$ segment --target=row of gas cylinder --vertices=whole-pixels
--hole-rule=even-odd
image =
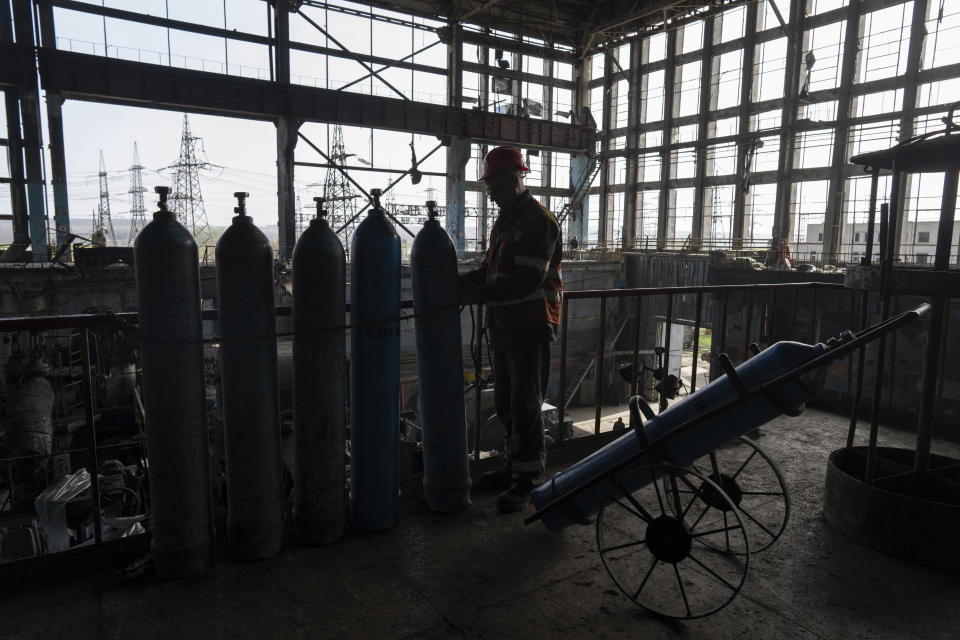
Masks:
[[[344,250],[318,199],[318,214],[298,240],[293,255],[294,502],[291,514],[296,536],[307,543],[330,543],[351,527],[376,530],[392,527],[399,519],[399,435],[400,241],[374,190],[371,211],[355,231],[352,248],[349,328],[345,321],[346,267]],[[160,208],[135,240],[135,259],[152,520],[152,550],[158,574],[172,578],[204,571],[212,564],[214,539],[205,402],[198,257],[195,239],[166,207],[167,187],[157,187]],[[236,216],[216,246],[217,297],[226,458],[228,552],[235,558],[252,560],[274,556],[287,540],[278,403],[273,249],[246,212],[245,193],[237,193]],[[460,323],[456,301],[456,251],[429,202],[430,218],[414,241],[411,255],[420,391],[425,503],[444,513],[468,506],[470,485],[463,398]],[[350,493],[345,492],[346,388],[346,333],[350,328]]]

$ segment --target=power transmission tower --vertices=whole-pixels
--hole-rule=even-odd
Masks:
[[[177,163],[170,166],[176,170],[173,191],[170,195],[171,209],[176,214],[177,220],[191,231],[203,254],[203,248],[211,242],[212,236],[205,211],[200,184],[200,170],[208,168],[210,164],[197,158],[197,143],[201,138],[192,136],[187,115],[184,116],[180,153]]]
[[[142,171],[144,167],[140,164],[137,146],[135,141],[134,146],[133,164],[129,169],[131,176],[131,187],[128,192],[130,195],[130,205],[131,223],[129,233],[127,240],[128,247],[139,232],[146,224],[146,213],[143,193],[147,190],[143,187],[142,180]]]
[[[102,246],[111,245],[116,245],[116,240],[112,223],[110,208],[107,174],[102,150],[100,151],[99,188],[99,203],[93,230],[92,239],[94,243]]]
[[[350,256],[352,237],[357,224],[355,218],[357,206],[355,201],[360,196],[355,192],[352,185],[343,173],[335,168],[328,168],[325,179],[323,192],[331,226],[335,231],[340,230],[338,234],[343,244],[348,260]],[[347,158],[355,155],[346,153],[343,137],[342,128],[335,124],[332,150],[329,156],[332,161],[343,167]]]

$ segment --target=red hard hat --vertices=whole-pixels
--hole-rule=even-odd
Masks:
[[[483,172],[479,180],[484,181],[505,170],[513,168],[518,168],[525,173],[528,169],[524,164],[522,155],[520,151],[514,147],[502,146],[490,150],[486,155],[483,162]]]

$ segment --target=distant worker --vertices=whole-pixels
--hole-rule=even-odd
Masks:
[[[569,243],[570,254],[571,259],[579,259],[579,255],[578,251],[579,247],[579,243],[578,239],[576,235],[573,235]]]
[[[505,513],[524,509],[534,485],[543,479],[546,457],[544,423],[541,407],[550,371],[550,344],[560,323],[562,288],[560,267],[562,250],[560,226],[554,215],[534,198],[524,186],[523,175],[527,170],[520,151],[511,147],[496,147],[485,156],[480,180],[486,184],[487,194],[500,210],[491,231],[489,246],[480,268],[459,277],[461,300],[467,304],[485,303],[488,308],[487,318],[494,350],[495,404],[498,416],[506,429],[504,463],[501,469],[483,474],[474,483],[478,488],[503,491],[497,498],[498,508]]]
[[[625,424],[622,417],[618,417],[613,425],[612,430],[617,431],[625,430]]]

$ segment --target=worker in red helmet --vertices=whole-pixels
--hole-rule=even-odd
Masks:
[[[485,183],[488,196],[500,209],[492,228],[488,249],[480,267],[459,277],[461,300],[469,304],[483,303],[488,307],[487,322],[494,352],[495,404],[498,416],[506,430],[503,467],[483,474],[473,483],[477,488],[502,491],[496,501],[502,512],[520,511],[527,505],[532,488],[542,480],[546,461],[544,422],[541,410],[550,370],[550,345],[560,324],[562,291],[561,264],[562,247],[560,226],[554,214],[536,200],[524,186],[524,173],[528,170],[518,149],[504,146],[492,149],[485,157],[480,181]]]

